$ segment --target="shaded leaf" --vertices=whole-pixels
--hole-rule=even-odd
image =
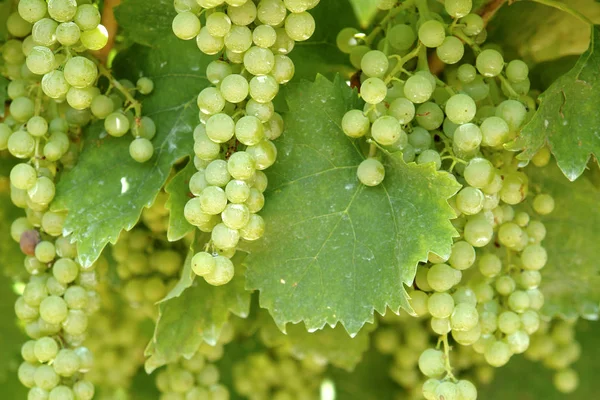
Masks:
[[[219,287],[210,285],[203,279],[191,279],[190,286],[174,297],[164,301],[160,305],[160,312],[153,339],[147,350],[147,355],[151,355],[152,359],[145,365],[148,372],[159,366],[176,360],[180,357],[191,357],[203,342],[213,345],[217,342],[223,326],[229,319],[232,314],[245,318],[249,313],[251,293],[244,289],[244,271],[241,265],[245,255],[238,252],[232,260],[237,269],[232,281],[225,285]],[[192,255],[189,255],[184,274],[191,268],[189,261]],[[177,294],[172,292],[169,296]]]
[[[174,36],[171,29],[173,19],[176,14],[172,0],[127,0],[115,8],[115,16],[120,27],[129,40],[148,46],[154,46],[159,44],[166,35]]]
[[[542,192],[551,194],[555,200],[555,211],[549,215],[541,218],[547,229],[547,236],[542,243],[548,252],[548,262],[542,271],[543,281],[541,287],[545,296],[544,313],[548,315],[581,315],[587,318],[597,318],[600,299],[600,266],[598,262],[598,239],[600,235],[600,214],[597,209],[600,202],[600,191],[590,180],[583,178],[571,183],[561,173],[554,163],[543,169],[532,167],[528,169],[531,185]]]
[[[208,83],[205,77],[197,72],[204,70],[210,59],[199,54],[193,43],[185,42],[168,35],[153,49],[136,45],[120,54],[114,63],[119,76],[134,79],[142,75],[149,77],[155,82],[155,90],[143,101],[143,112],[155,121],[158,131],[153,141],[156,153],[151,160],[142,164],[135,162],[129,155],[130,136],[119,138],[108,137],[101,123],[93,124],[85,133],[85,143],[77,167],[65,174],[57,186],[57,195],[52,206],[56,209],[67,209],[69,213],[64,227],[78,245],[79,261],[82,265],[90,265],[98,256],[108,241],[114,243],[122,229],[131,229],[139,219],[142,209],[151,205],[167,179],[172,165],[182,158],[193,154],[193,142],[192,131],[198,120],[196,100],[197,93]]]
[[[583,173],[591,154],[600,156],[600,115],[596,112],[600,106],[600,26],[595,26],[592,30],[592,35],[589,49],[581,57],[573,69],[554,82],[539,98],[541,105],[530,122],[523,128],[514,143],[510,144],[509,149],[524,151],[517,157],[522,160],[530,160],[540,148],[547,144],[556,158],[559,166],[565,175],[572,181],[576,179]]]
[[[165,190],[169,197],[166,203],[166,208],[170,210],[168,231],[167,236],[169,241],[175,241],[179,240],[189,233],[193,231],[194,227],[187,221],[184,215],[184,208],[189,199],[189,181],[193,174],[197,172],[193,162],[190,160],[185,167],[176,174],[169,182],[166,186]]]
[[[404,286],[412,284],[418,261],[425,260],[429,251],[443,256],[449,254],[452,238],[456,233],[449,220],[454,215],[446,200],[458,190],[458,184],[448,174],[435,172],[432,165],[406,165],[398,154],[386,158],[386,179],[382,185],[370,189],[358,183],[356,175],[357,166],[365,158],[357,143],[344,135],[339,124],[345,112],[361,105],[356,95],[338,76],[333,83],[319,75],[315,83],[305,82],[292,86],[286,96],[290,111],[286,117],[286,133],[278,140],[279,160],[268,172],[270,183],[262,216],[267,220],[266,237],[249,245],[247,288],[260,290],[260,304],[269,311],[282,331],[287,323],[304,321],[308,330],[320,329],[327,324],[334,326],[340,321],[351,335],[356,334],[365,322],[373,321],[373,310],[383,313],[388,306],[394,311],[409,307]]]

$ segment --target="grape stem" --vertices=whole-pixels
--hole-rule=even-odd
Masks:
[[[109,79],[111,85],[121,92],[134,109],[136,118],[140,118],[142,113],[141,112],[141,103],[135,99],[129,91],[120,83],[114,77],[111,73],[108,68],[107,68],[102,64],[98,63],[97,65],[102,76],[103,75]]]
[[[418,56],[420,52],[422,47],[420,42],[417,47],[403,57],[399,58],[399,61],[395,68],[390,72],[384,80],[385,84],[389,84],[392,79],[404,71],[404,64],[410,60]]]
[[[594,23],[587,17],[580,12],[571,7],[564,3],[558,1],[552,0],[530,0],[530,1],[558,9],[569,14],[585,23],[589,25],[594,25]]]
[[[448,334],[445,334],[439,338],[443,346],[445,362],[445,367],[447,374],[446,379],[449,379],[455,382],[456,380],[452,372],[452,368],[450,362],[450,347],[448,341]]]
[[[400,4],[396,7],[391,9],[388,13],[371,32],[364,39],[365,44],[371,44],[373,40],[377,37],[377,35],[383,31],[383,27],[402,11],[412,6],[415,0],[407,0]]]

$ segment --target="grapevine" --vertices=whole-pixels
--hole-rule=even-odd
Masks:
[[[600,95],[600,6],[592,2],[429,0],[0,0],[0,306],[4,306],[0,382],[7,398],[35,400],[227,400],[358,399],[469,400],[519,397],[561,399],[595,397],[594,367],[600,309],[596,240],[600,236],[598,142]]]

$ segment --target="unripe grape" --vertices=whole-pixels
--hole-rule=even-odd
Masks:
[[[445,38],[445,30],[444,25],[440,22],[436,20],[429,20],[422,24],[419,29],[418,34],[419,40],[427,47],[434,48],[440,46],[443,42]]]
[[[381,162],[373,158],[369,158],[363,161],[362,161],[358,168],[357,173],[358,178],[361,183],[367,186],[376,186],[380,184],[383,180],[385,176],[385,168]]]

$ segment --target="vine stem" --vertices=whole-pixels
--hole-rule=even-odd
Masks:
[[[136,118],[141,117],[141,103],[135,99],[129,91],[120,83],[114,78],[109,69],[102,64],[99,63],[98,66],[100,73],[109,79],[111,85],[112,85],[120,91],[131,104],[135,111]]]
[[[445,359],[445,366],[447,374],[447,378],[451,379],[452,381],[456,381],[456,379],[453,374],[452,372],[452,368],[450,364],[450,359],[449,355],[450,351],[450,347],[448,341],[448,335],[446,334],[442,336],[441,340],[443,344]]]
[[[551,7],[558,9],[571,15],[577,18],[583,22],[589,25],[595,25],[590,19],[580,12],[571,7],[564,3],[554,0],[530,0],[530,1]]]
[[[389,11],[388,13],[374,29],[364,39],[365,44],[370,44],[374,40],[377,35],[383,31],[383,27],[393,18],[402,11],[412,6],[415,0],[406,0],[401,4],[394,8]]]

